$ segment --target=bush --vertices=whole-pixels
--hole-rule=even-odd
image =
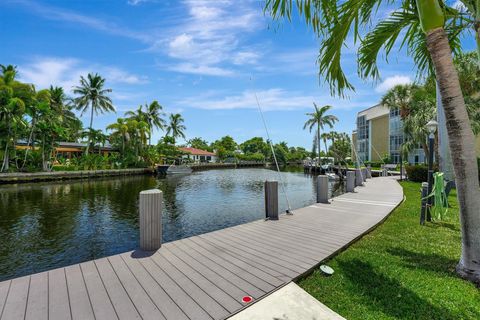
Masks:
[[[365,161],[365,166],[371,165],[370,166],[373,168],[381,168],[381,167],[383,164],[383,162],[369,161]]]
[[[427,182],[428,178],[428,166],[422,165],[409,165],[405,167],[405,168],[409,180],[415,182]],[[433,169],[435,173],[436,172],[438,171],[438,167],[436,166],[435,165]]]

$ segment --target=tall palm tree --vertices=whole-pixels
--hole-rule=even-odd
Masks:
[[[122,118],[117,118],[117,121],[107,126],[106,129],[112,131],[112,136],[117,137],[121,140],[121,145],[122,155],[126,154],[125,153],[125,148],[126,144],[129,139],[129,131],[128,122],[126,119]]]
[[[180,113],[179,115],[178,113],[176,114],[170,114],[169,119],[169,123],[167,127],[166,128],[166,136],[172,135],[170,136],[175,140],[180,137],[185,139],[185,135],[184,130],[185,132],[186,128],[184,124],[183,126],[184,120]]]
[[[105,89],[105,79],[100,76],[101,75],[89,73],[85,79],[82,75],[80,79],[80,85],[73,88],[73,93],[79,96],[74,99],[77,110],[81,110],[82,115],[90,109],[90,122],[89,127],[91,133],[93,128],[93,118],[94,114],[109,112],[115,112],[115,109],[109,96],[108,93],[112,92],[112,89]],[[89,137],[85,154],[88,154],[91,137]]]
[[[146,121],[148,125],[150,131],[149,138],[149,145],[151,145],[151,139],[153,128],[156,128],[162,130],[165,128],[166,124],[165,120],[163,118],[164,115],[163,108],[156,100],[149,104],[150,105],[145,105],[146,111],[145,110],[146,116]]]
[[[332,92],[343,95],[345,90],[353,88],[342,69],[340,59],[343,47],[353,32],[353,39],[360,42],[358,64],[361,77],[379,78],[377,58],[384,51],[388,55],[398,40],[399,44],[409,46],[407,52],[411,55],[420,74],[435,74],[445,118],[450,151],[452,155],[461,155],[453,158],[453,164],[456,180],[462,230],[462,255],[456,270],[460,275],[472,281],[480,283],[480,188],[478,178],[478,169],[474,147],[474,137],[470,124],[457,72],[453,64],[452,53],[458,53],[461,45],[460,38],[464,29],[463,25],[458,23],[458,10],[453,9],[441,0],[405,0],[398,2],[397,7],[386,19],[378,19],[374,12],[382,0],[351,0],[341,1],[319,0],[312,4],[311,0],[296,0],[299,10],[306,21],[321,38],[319,60],[320,75],[324,76],[331,87]],[[291,0],[266,0],[266,8],[274,18],[284,17],[291,18],[292,7]],[[478,36],[480,28],[479,19],[480,15],[478,1],[462,0],[474,18],[472,23]],[[358,31],[371,28],[365,37]]]
[[[316,135],[318,156],[319,160],[319,164],[321,165],[320,143],[321,135],[321,131],[326,126],[333,128],[334,123],[338,121],[337,116],[325,114],[332,108],[332,106],[326,105],[320,108],[319,108],[314,101],[313,105],[315,110],[313,113],[309,113],[305,114],[310,117],[305,123],[303,128],[304,130],[308,128],[311,133],[316,126]]]

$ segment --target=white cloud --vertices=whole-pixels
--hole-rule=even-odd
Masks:
[[[91,72],[97,72],[103,77],[107,79],[107,82],[117,84],[139,84],[144,83],[148,80],[144,77],[133,74],[119,68],[111,66],[104,66],[96,64],[90,64],[78,59],[70,58],[46,57],[42,57],[36,59],[29,63],[18,67],[20,80],[28,83],[32,83],[39,88],[46,88],[51,85],[63,87],[67,92],[71,92],[72,87],[79,84],[80,76],[85,76]]]
[[[205,65],[197,65],[189,63],[181,63],[179,64],[173,65],[167,68],[170,70],[183,73],[202,75],[213,76],[233,76],[233,71],[226,69],[218,67]]]
[[[383,93],[396,86],[397,85],[409,84],[412,83],[412,79],[408,76],[395,75],[395,76],[388,77],[383,80],[376,88],[375,91],[379,93]]]
[[[180,72],[191,73],[194,69],[196,74],[213,75],[220,76],[224,75],[229,76],[233,72],[217,72],[225,69],[226,65],[255,64],[261,55],[250,48],[245,48],[242,44],[243,34],[255,31],[258,27],[261,17],[261,10],[255,10],[251,7],[249,2],[238,2],[222,0],[215,1],[197,0],[187,0],[183,2],[188,11],[188,17],[179,23],[168,32],[168,36],[157,41],[149,49],[153,51],[161,50],[171,57],[178,61],[178,65],[170,69]]]
[[[207,94],[206,97],[195,97],[189,98],[179,101],[180,105],[201,109],[216,110],[249,109],[254,109],[258,108],[255,97],[255,91],[247,90],[238,95],[233,95],[222,98],[217,98],[211,97],[212,93]],[[296,92],[289,92],[285,90],[277,88],[265,90],[256,92],[262,110],[267,111],[292,110],[310,108],[315,98],[312,96],[306,96]]]

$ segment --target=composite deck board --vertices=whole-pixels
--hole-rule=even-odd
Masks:
[[[237,230],[230,232],[229,235],[233,238],[237,240],[237,243],[244,244],[248,243],[250,247],[259,248],[279,256],[283,256],[287,252],[289,260],[301,267],[310,267],[313,263],[315,264],[317,260],[311,257],[311,246],[309,246],[309,252],[307,253],[300,252],[294,248],[297,244],[290,244],[284,236],[280,236],[274,232],[270,234],[265,234],[257,230],[252,230],[246,227],[244,231]],[[268,228],[262,230],[268,231]],[[289,249],[295,249],[290,252]]]
[[[65,268],[65,272],[66,276],[70,302],[72,318],[74,320],[88,320],[95,319],[92,308],[86,288],[81,270],[79,265],[73,265]]]
[[[194,269],[203,276],[211,282],[215,284],[218,288],[232,297],[238,301],[240,301],[241,297],[245,296],[247,293],[228,280],[219,275],[207,267],[197,261],[191,257],[181,250],[176,248],[172,248],[171,252],[178,258],[182,260],[186,264],[190,267]]]
[[[205,311],[186,293],[157,265],[155,261],[154,261],[156,257],[152,256],[151,258],[146,259],[142,259],[141,262],[148,271],[159,285],[163,287],[167,293],[171,298],[178,306],[187,317],[191,319],[195,317],[199,319],[211,319],[207,312]]]
[[[132,320],[141,319],[141,318],[136,308],[115,273],[109,262],[106,258],[95,260],[95,264],[102,282],[112,304],[113,309],[116,310],[116,314],[120,320]]]
[[[233,312],[238,309],[241,305],[238,301],[241,296],[237,296],[237,299],[236,299],[228,294],[216,285],[215,282],[210,281],[205,277],[173,254],[167,249],[162,251],[162,256],[164,257],[181,272],[187,276],[191,281],[195,283],[205,292],[214,299],[227,310],[230,312]]]
[[[237,267],[236,265],[226,260],[216,259],[216,255],[206,254],[205,250],[194,242],[192,241],[184,241],[183,244],[190,248],[194,250],[199,254],[204,256],[208,256],[212,263],[220,265],[229,270],[247,282],[251,284],[265,292],[269,291],[273,288],[276,286],[271,284],[267,281],[263,280],[263,278],[255,275],[254,272],[250,271],[250,270]]]
[[[235,270],[238,268],[245,270],[260,278],[274,286],[278,286],[283,284],[283,281],[257,267],[259,266],[254,264],[249,264],[236,257],[232,255],[227,255],[224,253],[218,256],[218,251],[211,244],[204,242],[197,243],[193,240],[190,240],[196,244],[197,251],[199,251],[203,254],[208,256],[217,263],[221,264],[227,262],[231,265],[234,265],[233,270]],[[277,275],[281,275],[278,272]]]
[[[48,272],[43,272],[36,274],[32,275],[30,281],[30,285],[25,318],[27,320],[48,320]]]
[[[59,268],[61,269],[56,269],[49,272],[49,318],[55,320],[71,319],[70,303],[64,268]]]
[[[30,281],[30,277],[20,277],[22,278],[13,279],[11,284],[5,307],[3,311],[3,317],[7,319],[13,319],[11,320],[20,319],[24,319],[25,315],[26,308]]]
[[[6,281],[0,283],[0,320],[26,319],[45,320],[72,319],[159,319],[192,320],[225,319],[244,308],[242,297],[249,295],[258,300],[303,274],[369,230],[384,219],[403,199],[402,189],[392,177],[382,177],[368,180],[364,187],[356,187],[356,192],[342,195],[331,200],[330,204],[317,204],[294,210],[294,215],[281,215],[279,221],[266,221],[260,220],[164,244],[158,251],[149,253],[136,251],[113,256]]]

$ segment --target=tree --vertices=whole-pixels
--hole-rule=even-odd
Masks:
[[[4,139],[3,159],[0,172],[9,171],[10,153],[11,150],[15,151],[15,144],[19,131],[27,126],[23,118],[26,107],[34,95],[33,86],[21,83],[15,80],[16,72],[16,67],[10,65],[6,66],[1,65],[2,74],[0,76],[0,136],[3,141]]]
[[[125,153],[125,149],[127,142],[130,138],[129,134],[129,130],[127,122],[127,120],[123,118],[117,118],[116,122],[107,126],[106,129],[112,131],[111,137],[120,140],[121,150],[122,155],[126,154]]]
[[[350,136],[346,133],[336,133],[329,150],[337,160],[341,163],[346,163],[346,158],[350,157],[351,155],[351,141]]]
[[[313,26],[314,31],[323,37],[320,44],[319,64],[320,72],[330,84],[332,91],[342,95],[345,89],[354,89],[341,68],[341,51],[352,31],[354,40],[359,40],[361,36],[359,30],[375,24],[360,43],[358,63],[360,76],[365,77],[378,78],[377,58],[380,52],[385,51],[387,56],[400,36],[399,43],[409,46],[408,53],[412,55],[418,70],[428,72],[435,75],[445,116],[450,150],[451,154],[462,155],[452,158],[455,172],[462,230],[462,256],[456,270],[462,277],[480,283],[480,202],[478,170],[474,147],[474,137],[469,120],[457,73],[453,64],[452,51],[458,53],[460,46],[459,34],[463,27],[457,25],[458,10],[453,10],[441,1],[435,0],[403,0],[400,8],[391,13],[387,18],[374,23],[374,10],[382,1],[356,0],[338,1],[319,0],[313,7],[310,0],[297,0],[298,6],[308,24]],[[266,9],[271,11],[273,17],[291,17],[291,0],[267,0]],[[471,0],[463,0],[462,3],[471,5],[469,10],[478,17],[479,6]],[[478,22],[476,18],[475,26],[478,35]]]
[[[166,128],[166,134],[167,136],[171,135],[171,136],[176,142],[176,139],[180,137],[185,139],[185,135],[184,130],[185,132],[186,128],[184,124],[183,126],[184,120],[180,113],[179,115],[178,113],[176,114],[170,114],[169,119],[169,123],[167,127]]]
[[[215,141],[212,145],[213,148],[217,150],[221,148],[230,155],[232,155],[237,149],[237,144],[235,141],[231,136],[227,135],[218,140]]]
[[[305,123],[303,129],[309,128],[310,133],[316,127],[316,142],[318,153],[319,163],[321,166],[320,138],[321,140],[321,130],[323,130],[325,126],[330,126],[328,127],[333,128],[334,123],[338,121],[338,119],[336,116],[325,114],[333,107],[326,105],[320,108],[314,103],[313,103],[315,110],[313,113],[309,113],[305,114],[310,117]]]
[[[193,138],[188,141],[188,145],[193,148],[209,151],[211,151],[211,149],[207,141],[206,141],[199,137],[194,137],[196,138]]]
[[[248,140],[247,140],[241,144],[239,146],[243,153],[248,154],[260,153],[266,156],[269,154],[270,149],[268,145],[264,140],[262,137],[254,137]]]
[[[149,143],[151,146],[151,137],[153,129],[154,128],[160,129],[162,130],[165,128],[166,124],[165,120],[161,117],[164,115],[163,108],[155,99],[153,102],[148,105],[145,105],[146,121],[148,125],[150,131],[149,138]]]
[[[93,118],[94,114],[109,112],[115,112],[115,109],[110,98],[107,94],[113,91],[110,89],[104,89],[105,83],[105,79],[100,76],[101,75],[89,73],[85,79],[82,75],[80,79],[80,86],[74,87],[73,92],[74,94],[78,95],[74,100],[77,110],[81,110],[82,116],[90,107],[90,120],[89,129],[93,130]],[[91,137],[89,137],[85,154],[88,154]]]

